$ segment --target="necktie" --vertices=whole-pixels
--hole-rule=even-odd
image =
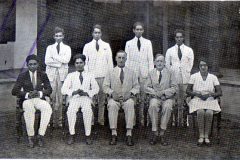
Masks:
[[[80,72],[80,75],[79,78],[82,85],[83,79],[82,72]]]
[[[120,76],[120,80],[123,85],[124,78],[124,74],[123,69],[121,69]]]
[[[57,47],[57,51],[59,55],[60,49],[60,43],[58,43]]]
[[[96,42],[96,49],[98,52],[99,49],[99,45],[97,40]]]
[[[160,84],[162,77],[162,75],[160,71],[159,78],[159,84]]]
[[[32,74],[32,83],[34,91],[36,87],[36,82],[35,77],[33,72]]]
[[[138,37],[137,45],[139,52],[141,47],[140,39]]]
[[[181,51],[180,46],[178,46],[178,56],[181,61],[182,56],[182,52]]]

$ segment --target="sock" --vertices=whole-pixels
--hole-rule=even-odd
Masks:
[[[132,129],[127,129],[127,131],[126,136],[132,136]]]
[[[160,132],[160,136],[163,136],[165,132],[165,130],[161,129]]]
[[[116,135],[117,137],[117,133],[116,129],[112,129],[112,135]]]

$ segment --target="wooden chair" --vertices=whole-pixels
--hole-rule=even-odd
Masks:
[[[62,120],[62,135],[64,139],[69,132],[67,128],[66,129],[67,116],[67,112],[69,105],[69,97],[67,95],[63,95],[63,105]],[[92,105],[93,114],[92,127],[94,124],[94,116],[95,118],[94,114],[95,115],[98,104],[97,99],[98,101],[98,99],[97,95],[93,95],[95,96],[92,98],[92,102],[91,106]],[[78,113],[82,113],[80,108],[78,111]]]
[[[221,122],[221,111],[217,113],[215,113],[213,114],[212,127],[211,125],[210,137],[213,137],[214,124],[215,118],[217,122],[217,140],[219,144],[220,142],[220,138]],[[186,111],[188,113],[187,116],[187,127],[191,126],[189,124],[189,116],[192,116],[192,122],[194,130],[196,129],[196,123],[195,119],[197,115],[197,113],[196,112],[192,113],[189,113],[189,109],[188,102],[185,101]],[[221,108],[221,101],[220,97],[217,98],[220,108]],[[191,98],[192,100],[192,97]]]
[[[24,114],[23,107],[22,108],[23,101],[19,98],[17,96],[16,105],[16,121],[15,126],[17,134],[17,142],[20,143],[20,139],[23,135],[23,112]],[[41,116],[41,112],[38,110],[36,110],[35,115],[36,113],[35,120],[36,118],[38,119],[37,126],[35,126],[35,132],[36,134],[40,126]],[[50,134],[52,138],[53,128],[53,120],[51,116],[50,123]],[[45,97],[50,100],[47,101],[50,103],[51,107],[52,106],[52,102],[49,97]]]

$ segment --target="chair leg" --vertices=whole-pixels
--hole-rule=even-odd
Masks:
[[[22,124],[22,114],[23,114],[18,107],[16,110],[16,122],[15,126],[16,124],[17,138],[17,143],[21,142],[20,141],[20,137],[23,135]]]
[[[62,119],[62,124],[63,122],[62,127],[62,136],[64,140],[66,136],[67,135],[65,131],[66,129],[66,119],[67,107],[65,106],[63,106]]]
[[[211,129],[209,137],[212,137],[213,135],[214,122],[214,115],[212,121]]]
[[[222,112],[218,113],[217,118],[217,133],[218,143],[220,143],[220,137],[221,123],[221,113]]]

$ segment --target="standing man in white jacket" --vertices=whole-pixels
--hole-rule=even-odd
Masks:
[[[46,69],[46,73],[49,79],[51,86],[53,90],[51,97],[52,97],[53,105],[53,125],[56,127],[62,127],[62,96],[61,91],[62,85],[68,73],[68,64],[71,58],[71,48],[67,45],[65,45],[62,41],[64,38],[64,31],[61,27],[56,27],[54,31],[55,34],[54,34],[53,38],[55,39],[55,43],[47,47],[45,58]]]
[[[144,32],[144,27],[142,23],[138,22],[136,22],[133,26],[133,31],[135,35],[135,37],[131,40],[126,42],[125,51],[127,53],[127,57],[126,66],[127,67],[134,70],[138,77],[140,85],[140,100],[141,98],[139,113],[140,122],[143,127],[144,124],[144,117],[143,112],[145,97],[144,88],[144,84],[145,84],[147,80],[148,74],[154,67],[153,58],[153,54],[152,45],[151,41],[142,37],[142,35]]]
[[[105,77],[108,72],[109,71],[113,69],[113,68],[112,52],[109,44],[105,42],[101,39],[102,36],[101,27],[100,25],[97,25],[93,26],[93,33],[92,31],[93,40],[85,45],[83,51],[83,53],[86,57],[86,64],[85,69],[93,73],[100,89],[98,95],[98,104],[99,108],[98,113],[98,123],[103,126],[104,124],[104,120],[105,100],[105,95],[102,88],[103,82]]]
[[[179,29],[176,29],[174,33],[175,37],[176,45],[168,49],[166,53],[166,67],[170,69],[174,72],[175,72],[178,83],[178,89],[177,93],[178,97],[179,120],[181,124],[182,126],[183,124],[183,104],[184,100],[186,97],[186,90],[188,82],[190,78],[190,73],[192,69],[194,60],[194,54],[192,49],[184,44],[184,31]]]

